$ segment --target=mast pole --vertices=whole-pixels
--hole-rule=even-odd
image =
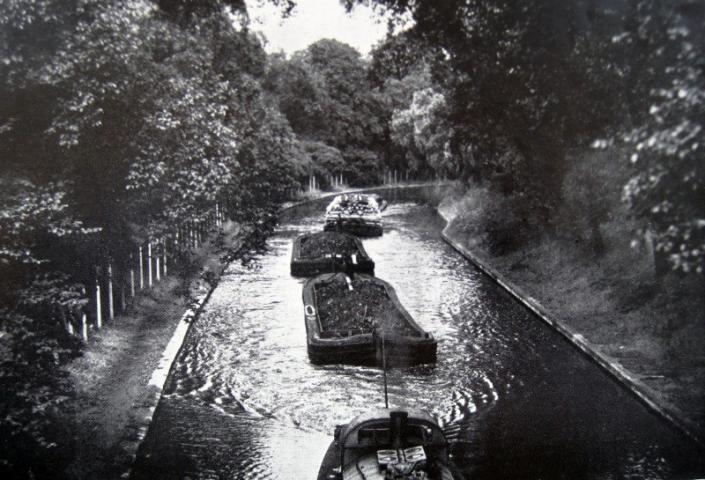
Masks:
[[[384,392],[385,408],[389,409],[388,402],[388,393],[387,372],[386,363],[385,340],[385,336],[383,331],[382,333],[382,357],[383,368],[384,388]]]

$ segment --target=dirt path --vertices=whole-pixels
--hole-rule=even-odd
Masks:
[[[141,292],[125,314],[118,317],[90,338],[82,356],[73,361],[67,368],[77,394],[75,398],[67,402],[61,416],[74,436],[75,458],[65,473],[67,479],[109,479],[118,478],[129,469],[141,429],[145,428],[145,415],[150,415],[147,405],[154,402],[155,391],[148,384],[177,325],[193,298],[211,286],[202,279],[217,277],[225,263],[224,253],[241,245],[246,232],[239,225],[229,222],[222,237],[212,237],[196,251],[189,269],[184,275],[167,277],[151,289]]]

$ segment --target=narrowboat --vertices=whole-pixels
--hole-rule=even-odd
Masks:
[[[348,424],[336,427],[333,440],[325,455],[319,470],[318,480],[374,480],[397,479],[433,480],[463,480],[464,478],[450,458],[448,441],[439,426],[427,412],[414,409],[376,409],[353,418]]]
[[[325,273],[350,270],[362,273],[374,273],[375,264],[365,250],[360,239],[348,234],[336,232],[316,232],[318,233],[305,234],[296,238],[293,245],[290,269],[293,276],[313,276]]]
[[[381,236],[383,232],[382,221],[380,207],[375,197],[364,194],[345,194],[336,196],[326,209],[324,231],[341,231],[360,236]]]
[[[303,289],[304,311],[309,359],[315,364],[339,363],[369,365],[382,365],[384,352],[388,366],[405,366],[436,362],[437,343],[433,336],[422,329],[400,303],[393,287],[382,280],[367,274],[350,274],[341,272],[317,276],[307,281]]]

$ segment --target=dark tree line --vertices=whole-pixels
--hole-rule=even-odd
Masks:
[[[0,473],[4,477],[43,476],[60,471],[64,462],[70,461],[69,445],[62,443],[53,418],[55,407],[71,394],[71,387],[60,366],[79,351],[79,342],[61,327],[67,310],[86,308],[95,267],[108,258],[117,266],[128,261],[136,246],[149,238],[160,238],[184,224],[201,224],[211,216],[216,203],[240,221],[258,221],[307,173],[299,142],[284,116],[267,99],[262,87],[267,57],[256,35],[249,31],[243,1],[184,1],[154,2],[147,0],[86,1],[12,0],[0,6],[0,158],[0,390]],[[285,11],[288,2],[278,2]]]
[[[705,9],[698,1],[618,0],[343,0],[349,8],[367,2],[391,13],[393,25],[410,16],[413,24],[389,36],[365,59],[349,45],[324,39],[291,56],[268,55],[249,27],[243,0],[7,0],[0,9],[0,387],[6,393],[0,401],[0,472],[26,472],[22,452],[61,457],[50,412],[70,389],[59,366],[78,351],[77,342],[62,331],[54,305],[85,305],[92,266],[106,256],[125,263],[134,244],[165,235],[181,223],[205,221],[218,203],[241,221],[257,221],[313,174],[324,179],[341,173],[353,185],[373,185],[389,170],[407,171],[418,177],[446,176],[485,186],[503,196],[512,237],[555,229],[566,192],[566,172],[581,172],[585,179],[577,188],[598,248],[600,224],[611,212],[597,194],[600,182],[614,181],[582,167],[572,152],[593,149],[629,151],[623,161],[629,173],[622,190],[623,201],[673,269],[701,273],[705,265],[705,163],[702,158],[705,95],[703,42]],[[291,0],[269,0],[287,14],[297,3]]]
[[[637,233],[654,238],[657,251],[677,271],[702,273],[705,266],[705,174],[703,158],[703,28],[705,9],[701,2],[686,0],[671,2],[655,0],[534,0],[523,2],[487,0],[452,0],[442,1],[376,0],[370,2],[392,14],[393,22],[410,15],[415,23],[376,52],[375,62],[385,78],[398,77],[417,61],[413,52],[433,52],[427,56],[438,94],[434,121],[446,135],[447,154],[438,156],[446,169],[471,182],[481,182],[516,200],[513,207],[530,225],[551,229],[564,194],[563,181],[567,170],[581,167],[571,163],[569,152],[586,148],[630,150],[623,162],[630,165],[631,174],[623,186],[623,199],[643,226]],[[346,0],[349,9],[362,0]],[[595,215],[599,217],[600,205],[594,205]]]

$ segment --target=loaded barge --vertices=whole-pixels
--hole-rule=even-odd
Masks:
[[[373,364],[382,365],[384,352],[389,366],[404,366],[436,362],[437,343],[431,334],[424,331],[412,318],[399,301],[394,288],[386,282],[366,274],[357,274],[352,277],[345,273],[323,274],[307,281],[303,289],[303,298],[309,360],[315,364],[339,363],[368,365]]]
[[[298,236],[294,241],[290,268],[292,276],[311,276],[338,271],[349,271],[373,274],[375,265],[365,250],[360,239],[348,234],[336,232],[320,232]]]
[[[336,196],[326,209],[324,231],[342,231],[354,234],[360,236],[381,236],[383,232],[380,206],[377,201],[377,197],[363,194],[345,194]]]

